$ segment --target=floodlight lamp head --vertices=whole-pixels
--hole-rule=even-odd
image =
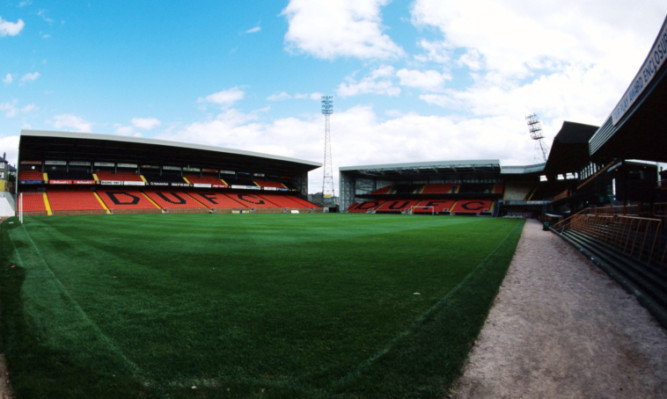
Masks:
[[[333,114],[333,96],[322,96],[322,114],[325,115],[329,115]]]

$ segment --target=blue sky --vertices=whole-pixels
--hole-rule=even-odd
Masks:
[[[322,162],[324,121],[320,111],[320,96],[334,95],[334,112],[331,122],[334,168],[354,165],[445,160],[500,159],[504,165],[531,164],[539,161],[523,117],[537,112],[549,144],[564,120],[598,125],[603,123],[637,72],[655,38],[667,11],[664,0],[521,1],[505,0],[466,2],[445,0],[123,1],[74,1],[0,0],[0,151],[14,162],[20,129],[66,130],[156,138],[249,150]],[[311,192],[321,188],[321,169],[311,173]]]

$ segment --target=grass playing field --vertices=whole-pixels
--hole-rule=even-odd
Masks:
[[[22,398],[162,397],[377,398],[441,397],[456,376],[484,320],[514,252],[524,221],[493,218],[333,214],[220,214],[60,216],[26,218],[22,226],[13,218],[2,225],[2,341],[17,395]]]

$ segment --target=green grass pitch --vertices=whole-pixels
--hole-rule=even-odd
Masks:
[[[29,216],[21,226],[15,218],[3,223],[1,271],[2,350],[6,354],[18,398],[127,398],[131,397],[162,398],[441,398],[460,372],[460,368],[481,327],[511,259],[524,221],[497,218],[346,214],[220,214],[164,215]]]

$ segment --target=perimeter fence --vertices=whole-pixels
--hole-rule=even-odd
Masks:
[[[553,225],[553,229],[561,233],[567,230],[575,231],[607,245],[615,250],[648,266],[654,266],[664,269],[667,256],[667,244],[664,217],[665,204],[655,204],[652,214],[658,217],[650,217],[638,216],[644,214],[641,207],[637,205],[623,206],[613,206],[597,208],[588,208]]]

